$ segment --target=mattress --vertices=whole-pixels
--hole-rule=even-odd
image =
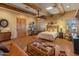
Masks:
[[[42,32],[38,34],[38,38],[40,38],[52,41],[55,40],[58,35],[58,33],[56,32]]]

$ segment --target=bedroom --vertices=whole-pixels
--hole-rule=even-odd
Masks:
[[[79,24],[78,21],[78,7],[79,9],[78,5],[79,5],[78,3],[74,4],[76,3],[39,3],[41,4],[37,3],[36,4],[30,3],[0,3],[0,20],[4,20],[2,21],[4,22],[0,21],[1,24],[0,25],[1,28],[0,29],[1,33],[0,34],[0,40],[1,48],[5,46],[10,49],[9,54],[9,56],[26,55],[33,56],[39,56],[37,55],[44,56],[61,56],[63,55],[68,56],[77,55],[79,54],[76,54],[78,51],[79,53],[78,40],[75,41],[74,39],[79,39],[74,37],[78,36],[78,31],[79,33],[78,28],[79,28],[78,25]],[[73,43],[76,42],[77,44]],[[6,49],[7,51],[6,47],[4,50]],[[6,55],[8,54],[7,52]],[[7,26],[6,24],[7,22]],[[74,52],[75,49],[75,53]]]

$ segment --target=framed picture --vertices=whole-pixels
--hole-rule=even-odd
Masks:
[[[0,22],[0,26],[3,27],[7,27],[8,25],[8,21],[5,19],[1,19]]]

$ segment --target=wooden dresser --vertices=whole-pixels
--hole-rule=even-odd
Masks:
[[[11,32],[0,32],[0,43],[2,41],[6,41],[11,39]]]

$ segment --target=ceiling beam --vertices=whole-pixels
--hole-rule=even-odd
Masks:
[[[9,5],[2,3],[0,3],[0,7],[6,8],[11,10],[23,13],[27,13],[32,15],[36,15],[34,13],[28,12],[20,9],[14,6]]]
[[[62,4],[63,3],[57,3],[57,6],[55,6],[59,9],[60,13],[60,14],[64,14],[65,12],[64,8]]]
[[[36,10],[40,10],[41,8],[34,3],[23,3],[26,5]]]
[[[45,10],[47,9],[45,8],[41,5],[39,4],[41,3],[36,3],[36,5],[38,5],[41,10],[41,12],[46,13],[44,14],[49,15],[51,14],[47,11],[49,10]]]

